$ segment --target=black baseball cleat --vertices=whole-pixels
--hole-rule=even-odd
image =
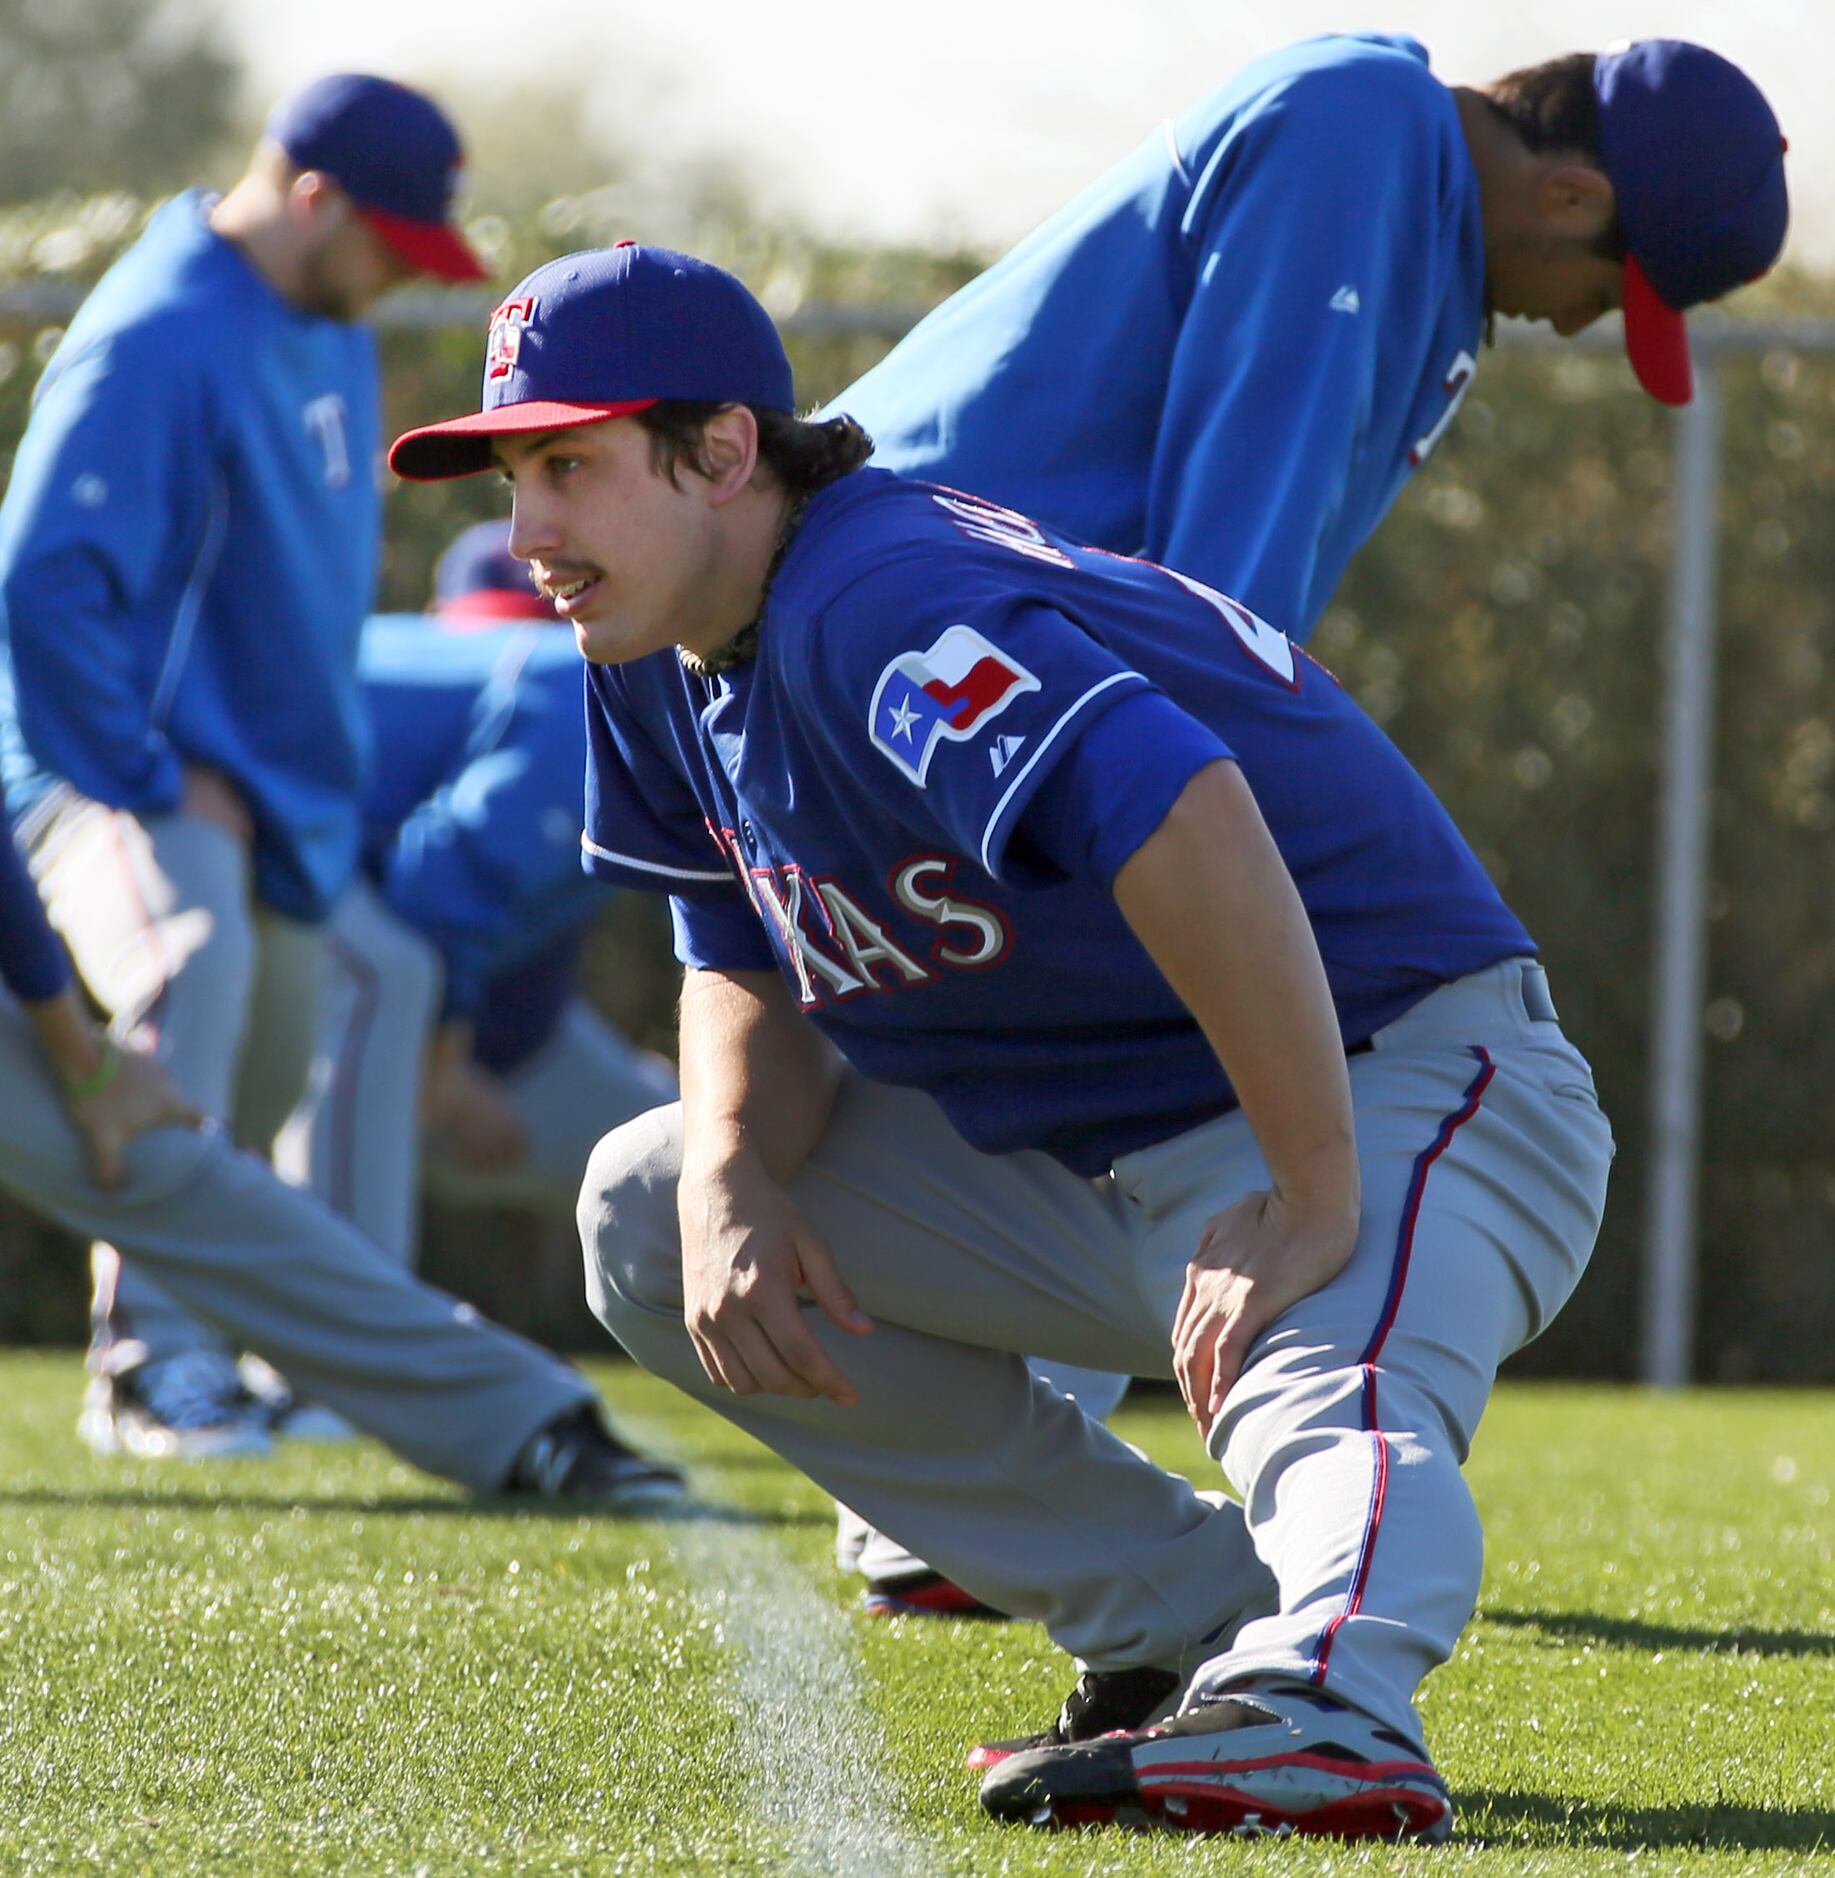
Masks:
[[[1114,1671],[1085,1671],[1080,1674],[1051,1727],[1025,1736],[977,1745],[969,1750],[964,1764],[973,1770],[995,1767],[1014,1755],[1090,1741],[1102,1735],[1142,1729],[1171,1711],[1183,1686],[1178,1674],[1151,1666]]]
[[[687,1490],[680,1470],[635,1452],[606,1429],[596,1405],[588,1403],[572,1410],[538,1432],[521,1451],[501,1492],[619,1512],[647,1511],[681,1503]]]
[[[1297,1835],[1437,1842],[1449,1836],[1454,1809],[1444,1783],[1415,1741],[1326,1697],[1283,1689],[1232,1694],[1141,1731],[1013,1755],[995,1766],[981,1785],[981,1806],[995,1818],[1047,1828],[1105,1824],[1251,1837]]]

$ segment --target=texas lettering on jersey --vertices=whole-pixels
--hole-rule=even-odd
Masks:
[[[800,867],[760,868],[745,861],[734,831],[724,830],[718,835],[761,919],[780,941],[804,1008],[845,1002],[867,992],[886,992],[930,982],[941,970],[978,971],[1000,962],[1009,948],[1012,933],[1000,909],[950,892],[957,858],[931,854],[911,857],[894,869],[888,884],[900,910],[935,931],[929,938],[902,943],[893,930],[896,914],[871,910],[872,897],[831,878],[810,875]]]

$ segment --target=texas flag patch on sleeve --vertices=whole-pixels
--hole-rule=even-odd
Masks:
[[[972,628],[958,623],[948,628],[926,651],[900,653],[881,672],[872,700],[870,726],[873,743],[920,787],[925,786],[929,765],[939,740],[968,741],[1024,693],[1041,689],[1038,678]]]

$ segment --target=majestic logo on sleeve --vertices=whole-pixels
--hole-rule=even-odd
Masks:
[[[533,320],[536,302],[532,295],[521,299],[506,301],[492,314],[487,341],[486,379],[496,379],[509,376],[518,363],[523,329]]]
[[[1022,694],[1041,689],[1039,679],[969,626],[952,625],[924,653],[906,652],[891,661],[880,675],[871,705],[870,728],[873,743],[919,786],[924,788],[932,755],[939,740],[966,741]]]

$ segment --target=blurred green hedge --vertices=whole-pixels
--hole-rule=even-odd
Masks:
[[[1350,573],[1312,644],[1437,787],[1544,948],[1567,1029],[1592,1057],[1621,1144],[1605,1236],[1578,1298],[1519,1370],[1612,1377],[1631,1374],[1646,1162],[1645,1065],[1658,726],[1669,526],[1669,416],[1636,391],[1620,361],[1601,356],[1508,352],[1486,357],[1459,421]],[[1726,369],[1720,671],[1703,1177],[1699,1371],[1710,1380],[1828,1382],[1835,1374],[1835,1054],[1829,1047],[1835,923],[1835,362],[1780,353],[1741,359]],[[714,214],[666,237],[738,269],[782,318],[807,306],[927,305],[972,271],[973,257],[839,251]],[[434,1213],[427,1222],[426,1269],[539,1335],[590,1344],[569,1225]],[[101,197],[0,213],[0,279],[88,279],[139,222],[139,204]],[[0,1341],[81,1335],[81,1262],[56,1236],[14,1213],[0,1215]],[[656,907],[616,906],[589,962],[593,993],[629,1028],[667,1049],[674,977]],[[487,478],[390,494],[382,605],[417,608],[438,550],[461,523],[502,510],[502,492]],[[482,321],[433,333],[389,330],[384,339],[391,427],[469,407],[475,399]],[[547,255],[646,229],[625,198],[611,191],[551,201],[523,225],[488,217],[473,228],[509,280]],[[52,329],[29,318],[0,326],[0,464],[9,458]],[[880,339],[793,340],[800,395],[812,404],[839,391],[881,352]],[[1787,277],[1766,287],[1755,311],[1835,316],[1835,286]]]

